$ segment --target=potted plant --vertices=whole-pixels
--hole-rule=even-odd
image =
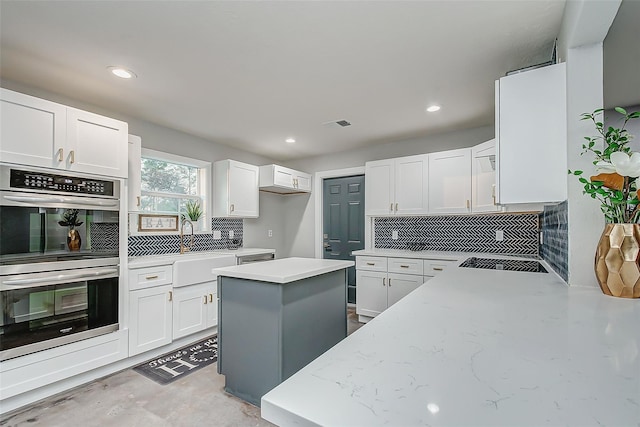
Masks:
[[[187,200],[185,207],[186,217],[184,214],[182,219],[189,219],[193,224],[198,224],[199,219],[203,216],[203,211],[199,201],[195,200]]]
[[[631,298],[640,298],[640,255],[639,251],[640,241],[640,167],[640,152],[632,152],[629,144],[633,136],[628,133],[626,126],[629,120],[640,118],[640,112],[629,113],[620,106],[614,110],[622,116],[622,126],[618,128],[611,126],[606,127],[601,119],[604,109],[598,109],[591,113],[582,113],[582,120],[592,121],[599,135],[592,137],[585,137],[582,154],[591,153],[594,157],[595,175],[585,178],[582,170],[568,171],[575,175],[584,186],[583,193],[599,201],[606,223],[596,250],[595,271],[597,279],[603,292],[608,295]]]
[[[79,209],[66,209],[62,215],[62,220],[57,223],[61,226],[68,227],[69,230],[67,236],[67,245],[70,251],[79,251],[81,246],[81,238],[79,232],[74,228],[83,224],[84,222],[78,221]]]

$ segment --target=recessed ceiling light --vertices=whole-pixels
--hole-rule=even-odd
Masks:
[[[428,112],[435,112],[440,110],[441,108],[440,106],[436,105],[432,105],[425,110]]]
[[[297,141],[293,138],[287,138],[285,141],[286,143],[291,144],[295,143]]]
[[[129,79],[137,77],[135,73],[133,71],[120,67],[116,67],[112,66],[107,68],[111,71],[111,73],[118,77],[125,79]]]

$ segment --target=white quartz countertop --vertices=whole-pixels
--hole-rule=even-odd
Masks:
[[[262,397],[262,417],[280,426],[378,426],[544,426],[638,426],[640,421],[640,301],[606,296],[599,289],[567,286],[553,274],[457,268],[449,270],[429,281]]]
[[[352,255],[357,256],[375,256],[386,257],[405,258],[428,259],[456,261],[462,261],[470,257],[496,258],[505,259],[537,259],[536,257],[528,256],[519,256],[472,252],[438,251],[426,250],[420,251],[416,251],[389,249],[364,249],[362,250],[352,251]]]
[[[235,255],[236,257],[248,255],[258,255],[262,254],[275,253],[275,249],[253,248],[239,248],[234,250],[227,249],[208,251],[198,251],[188,252],[184,254],[175,253],[175,254],[156,255],[133,257],[128,257],[128,266],[130,269],[172,264],[179,259],[215,257],[216,256]]]
[[[276,283],[283,284],[343,269],[354,265],[353,261],[332,260],[320,259],[292,257],[268,261],[221,268],[215,270],[215,273],[222,276]]]

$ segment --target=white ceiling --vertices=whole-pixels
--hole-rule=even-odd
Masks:
[[[494,107],[494,81],[508,71],[548,61],[562,18],[565,0],[507,1],[311,1],[283,2],[141,1],[0,1],[1,78],[45,90],[282,161],[458,129],[493,124]],[[135,71],[139,77],[125,82],[106,73],[110,65],[122,65]],[[350,127],[327,126],[322,123],[343,119],[352,122]],[[424,109],[432,103],[442,104],[441,112],[427,114]],[[298,142],[289,146],[284,139],[293,136]]]

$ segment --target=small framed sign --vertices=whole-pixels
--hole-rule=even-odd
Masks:
[[[138,232],[164,231],[178,231],[178,215],[143,214],[139,214],[138,219]]]

